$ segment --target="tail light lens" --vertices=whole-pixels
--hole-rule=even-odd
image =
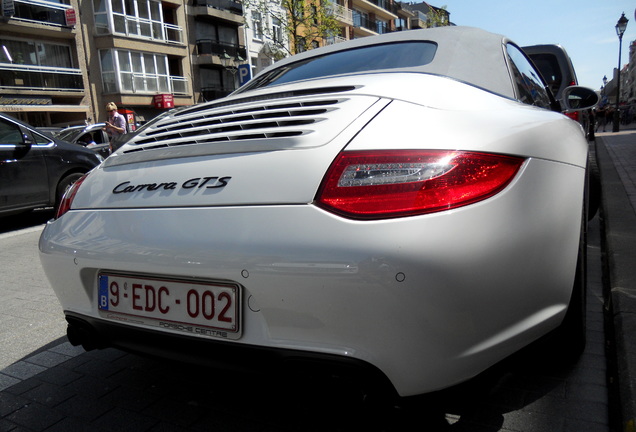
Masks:
[[[352,151],[341,152],[327,172],[316,197],[316,204],[326,210],[349,218],[360,219],[378,219],[426,214],[465,206],[491,197],[505,188],[512,180],[524,162],[523,158],[492,154],[455,151]]]
[[[71,184],[64,194],[62,198],[56,211],[55,219],[61,218],[60,217],[70,210],[73,201],[81,185],[86,178],[88,174],[86,174],[72,184]]]

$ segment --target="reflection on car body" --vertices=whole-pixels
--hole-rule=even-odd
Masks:
[[[361,386],[388,389],[400,397],[430,392],[465,381],[537,339],[547,337],[551,356],[574,359],[584,346],[586,183],[588,146],[579,125],[566,118],[535,67],[517,45],[505,37],[470,27],[445,27],[352,40],[281,60],[225,99],[170,111],[146,125],[71,191],[63,209],[41,234],[40,253],[43,267],[65,310],[70,342],[88,349],[111,346],[179,359],[271,371],[278,364],[320,365],[331,371],[361,376]],[[179,187],[193,178],[226,178],[223,188]],[[584,101],[594,104],[593,90],[571,88]],[[123,181],[136,188],[116,194]],[[157,187],[169,181],[175,187]]]

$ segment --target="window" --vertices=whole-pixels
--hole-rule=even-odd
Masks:
[[[0,39],[0,63],[9,63],[25,65],[54,67],[67,68],[73,68],[73,64],[70,46],[49,43],[32,40],[20,40]]]
[[[164,22],[161,2],[153,0],[93,0],[93,8],[95,13],[96,29],[96,34],[110,34],[109,23],[112,20],[113,32],[124,34],[127,36],[163,40],[170,40],[164,31],[166,25]],[[112,18],[109,15],[109,8],[112,13]]]
[[[511,44],[507,44],[507,49],[508,57],[512,74],[517,91],[517,97],[519,101],[526,104],[533,105],[548,109],[551,109],[551,102],[547,91],[538,71],[534,67],[520,49]]]
[[[398,42],[385,44],[367,46],[359,48],[335,52],[286,65],[272,70],[268,73],[242,87],[241,91],[268,86],[333,75],[419,66],[428,64],[433,60],[438,45],[432,42]]]
[[[102,73],[102,80],[104,88],[104,93],[118,92],[123,93],[144,93],[148,94],[165,93],[171,93],[175,89],[171,89],[167,55],[121,50],[101,50],[100,54]]]
[[[272,38],[274,42],[278,43],[282,43],[283,41],[283,32],[281,22],[281,20],[277,18],[273,18],[272,23]]]
[[[262,14],[259,12],[253,11],[252,14],[252,22],[253,28],[254,38],[259,40],[263,40],[263,29]]]
[[[16,145],[23,144],[24,140],[21,132],[19,128],[14,124],[4,120],[5,119],[0,119],[0,144]]]

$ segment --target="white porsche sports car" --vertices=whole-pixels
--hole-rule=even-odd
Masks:
[[[580,125],[561,114],[561,110],[586,109],[597,103],[595,92],[578,86],[567,89],[561,102],[555,101],[537,71],[519,47],[505,37],[473,28],[446,27],[363,38],[314,50],[278,62],[225,99],[171,110],[148,124],[68,192],[54,220],[47,224],[39,244],[42,265],[67,315],[69,341],[87,349],[109,347],[222,366],[257,368],[297,364],[349,373],[405,396],[430,392],[463,382],[541,337],[553,337],[555,350],[545,355],[576,355],[584,346],[586,193],[588,146]]]

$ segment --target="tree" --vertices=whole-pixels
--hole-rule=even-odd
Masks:
[[[243,4],[248,9],[259,12],[265,17],[269,17],[280,26],[282,35],[277,33],[277,26],[263,26],[263,32],[271,41],[269,50],[272,54],[272,58],[278,59],[288,54],[293,55],[317,47],[320,40],[333,36],[338,33],[339,25],[332,12],[335,5],[330,0],[244,0]]]
[[[447,10],[446,11],[447,6],[435,7],[429,5],[429,11],[427,14],[427,27],[435,27],[448,26],[450,25],[449,18],[449,14]]]

